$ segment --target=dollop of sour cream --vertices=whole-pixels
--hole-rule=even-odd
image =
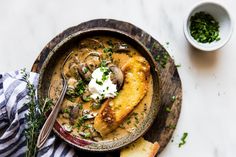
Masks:
[[[104,67],[100,67],[96,69],[95,69],[92,74],[92,78],[89,83],[88,86],[88,88],[91,94],[90,97],[91,98],[95,100],[101,100],[107,98],[112,98],[116,96],[117,94],[117,85],[112,83],[111,78],[110,79],[111,72],[105,75],[104,71]]]

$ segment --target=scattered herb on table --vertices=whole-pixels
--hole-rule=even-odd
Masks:
[[[190,18],[190,32],[192,37],[197,41],[201,43],[211,43],[211,42],[220,40],[219,29],[219,24],[210,14],[203,12],[198,12]]]
[[[154,42],[151,48],[151,50],[157,49],[158,47],[157,43],[155,42]]]
[[[181,67],[181,64],[176,64],[175,67],[177,68]]]
[[[183,146],[186,142],[186,137],[187,139],[188,133],[186,132],[184,132],[181,138],[181,140],[179,144],[179,147]]]
[[[162,55],[158,54],[155,58],[156,61],[160,64],[162,68],[165,68],[167,63],[169,59],[169,56],[165,51]]]
[[[52,104],[52,100],[47,98],[44,101],[44,105],[38,105],[36,98],[36,91],[35,87],[29,80],[29,75],[30,74],[26,73],[25,69],[22,69],[21,72],[22,76],[23,75],[22,79],[26,82],[27,94],[27,96],[28,102],[24,104],[28,107],[28,112],[26,115],[26,128],[24,134],[25,132],[27,146],[26,157],[35,157],[37,154],[37,150],[38,150],[36,146],[37,139],[41,128],[46,119],[44,113],[49,111],[49,108],[50,110]]]

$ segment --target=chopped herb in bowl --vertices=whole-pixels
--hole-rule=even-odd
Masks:
[[[219,22],[216,21],[213,16],[205,12],[203,12],[202,11],[194,14],[190,19],[190,33],[193,38],[197,41],[201,43],[209,43],[220,40],[219,29]]]

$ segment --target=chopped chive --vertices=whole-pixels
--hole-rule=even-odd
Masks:
[[[171,99],[172,103],[173,102],[176,100],[176,96],[172,96]]]
[[[183,146],[186,142],[186,137],[187,139],[188,133],[186,132],[184,132],[181,138],[181,140],[179,144],[179,147]]]
[[[103,82],[98,80],[96,80],[96,83],[99,85],[103,85]]]
[[[83,67],[82,70],[85,75],[88,71],[88,68],[87,67]]]
[[[177,68],[181,67],[181,64],[178,64],[174,66]]]
[[[201,43],[210,43],[214,41],[218,41],[220,40],[219,29],[219,23],[215,20],[213,16],[207,13],[200,11],[202,12],[198,12],[191,17],[190,20],[190,32],[192,37],[197,41]]]
[[[171,112],[171,109],[168,107],[166,107],[166,112]]]

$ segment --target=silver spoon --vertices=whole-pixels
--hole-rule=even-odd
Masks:
[[[47,118],[42,128],[38,137],[37,144],[36,146],[39,148],[41,148],[44,144],[48,138],[54,125],[56,119],[59,111],[67,89],[67,79],[63,71],[63,68],[65,64],[70,57],[72,53],[67,56],[62,65],[60,68],[61,75],[63,80],[63,86],[62,91],[54,107],[53,107],[51,112]]]

